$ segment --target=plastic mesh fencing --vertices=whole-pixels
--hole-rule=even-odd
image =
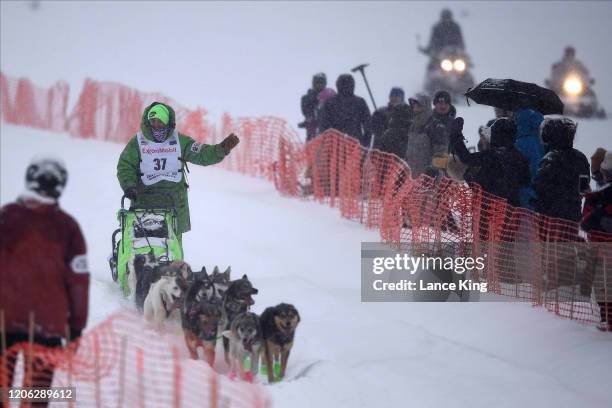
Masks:
[[[145,322],[141,315],[134,312],[123,311],[113,315],[81,337],[76,348],[74,343],[68,348],[48,348],[35,345],[29,346],[27,342],[15,344],[6,351],[0,370],[0,384],[5,391],[9,386],[8,373],[15,371],[13,386],[32,386],[75,387],[75,398],[67,406],[97,407],[217,407],[265,408],[271,404],[261,386],[232,380],[216,372],[203,360],[191,360],[179,328],[159,333],[156,326]],[[65,402],[54,402],[50,405],[66,406]]]
[[[250,118],[234,118],[225,113],[218,128],[210,124],[203,109],[190,110],[161,95],[141,92],[119,84],[87,80],[71,115],[66,114],[67,85],[59,84],[49,89],[37,88],[26,79],[8,78],[2,74],[2,118],[6,122],[61,131],[61,122],[73,136],[125,143],[137,131],[143,108],[155,100],[169,103],[176,109],[179,129],[199,142],[216,143],[232,131],[240,135],[241,143],[220,166],[249,175],[268,179],[285,195],[310,199],[338,208],[343,216],[380,231],[382,241],[391,244],[441,242],[464,243],[469,255],[488,254],[486,272],[479,278],[487,281],[490,291],[544,306],[557,314],[584,322],[597,323],[600,319],[598,303],[610,304],[612,289],[611,251],[612,235],[594,233],[586,242],[576,223],[550,218],[523,209],[510,207],[506,201],[482,191],[480,187],[443,178],[420,177],[413,179],[407,164],[395,156],[365,149],[355,139],[333,130],[326,131],[306,144],[300,142],[295,132],[284,120],[272,117]]]

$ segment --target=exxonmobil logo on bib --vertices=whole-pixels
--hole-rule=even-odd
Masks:
[[[143,147],[141,150],[142,155],[143,154],[148,154],[169,153],[173,153],[177,152],[176,147],[168,147],[150,148],[146,147],[148,148]]]

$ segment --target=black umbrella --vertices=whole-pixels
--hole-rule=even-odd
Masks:
[[[533,109],[545,115],[552,114],[562,114],[564,106],[563,103],[555,92],[549,89],[541,87],[535,84],[509,79],[495,79],[489,78],[467,91],[464,95],[479,104],[486,105],[510,111],[515,111],[521,108],[525,107]]]

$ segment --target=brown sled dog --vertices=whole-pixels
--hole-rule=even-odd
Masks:
[[[203,348],[206,361],[213,367],[215,359],[215,348],[219,323],[221,318],[221,302],[214,295],[214,285],[207,275],[203,279],[199,279],[193,282],[187,291],[181,310],[181,321],[186,344],[193,359],[198,359],[197,347]]]
[[[265,362],[267,369],[268,380],[270,383],[274,381],[274,361],[280,359],[281,367],[280,378],[284,378],[289,355],[292,348],[296,328],[300,320],[300,316],[297,310],[293,305],[282,303],[274,307],[267,307],[260,317],[260,323],[262,330],[264,341],[264,348]]]

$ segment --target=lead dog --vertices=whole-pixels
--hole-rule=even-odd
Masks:
[[[294,337],[296,328],[300,320],[300,316],[296,308],[290,304],[282,303],[276,306],[266,308],[260,318],[264,342],[265,361],[269,383],[274,382],[274,368],[273,361],[281,360],[280,380],[284,377],[290,352],[293,346]]]

